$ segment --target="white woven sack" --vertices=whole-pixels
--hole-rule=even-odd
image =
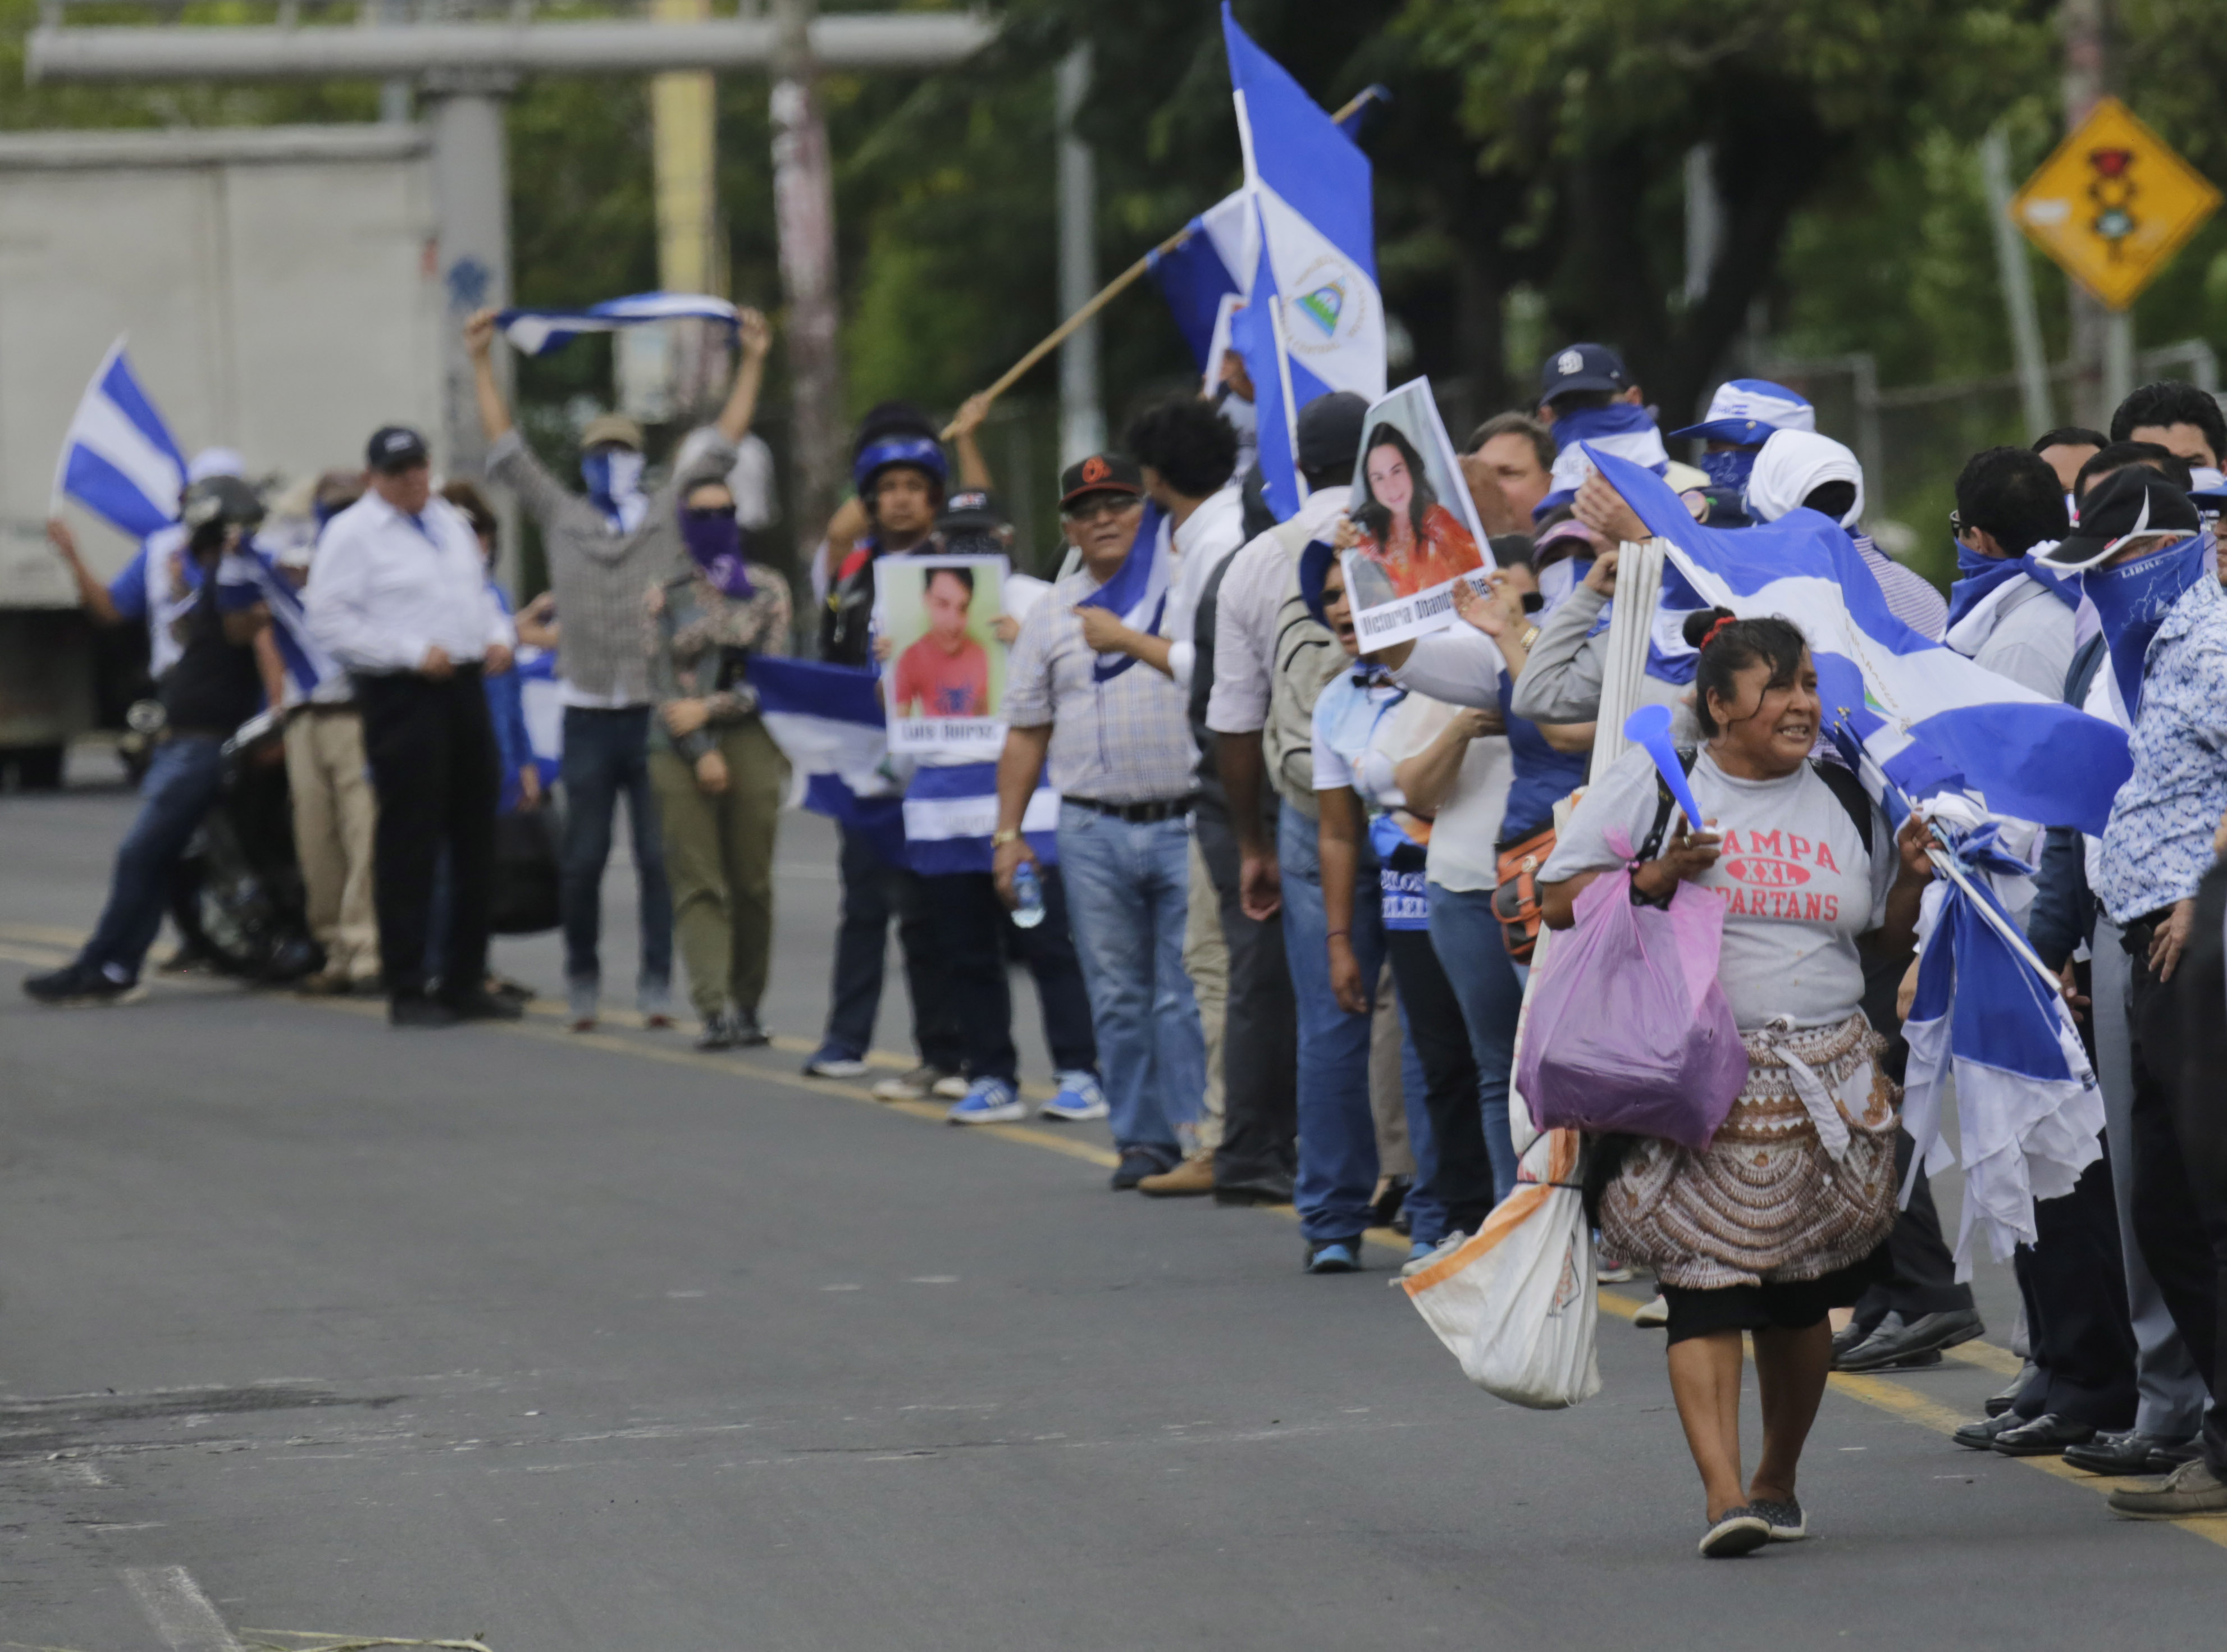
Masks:
[[[1550,1132],[1550,1180],[1521,1185],[1491,1213],[1478,1234],[1429,1268],[1401,1283],[1426,1323],[1459,1360],[1466,1377],[1495,1396],[1529,1408],[1551,1409],[1572,1406],[1598,1392],[1596,1271],[1590,1230],[1579,1188],[1551,1183],[1570,1180],[1577,1156],[1573,1132]]]

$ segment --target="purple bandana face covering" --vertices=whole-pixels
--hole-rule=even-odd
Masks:
[[[731,512],[698,513],[684,509],[681,513],[682,536],[692,559],[713,585],[731,599],[746,600],[755,593],[743,558],[740,528]]]

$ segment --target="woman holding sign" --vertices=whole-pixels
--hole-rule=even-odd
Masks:
[[[1632,864],[1631,899],[1665,904],[1689,881],[1724,903],[1719,980],[1747,1053],[1749,1076],[1703,1152],[1653,1137],[1601,1137],[1595,1152],[1625,1147],[1598,1202],[1604,1245],[1655,1270],[1667,1300],[1670,1384],[1707,1500],[1703,1556],[1727,1556],[1807,1535],[1795,1488],[1797,1462],[1831,1368],[1829,1309],[1850,1304],[1886,1266],[1883,1242],[1894,1219],[1896,1088],[1874,1062],[1885,1043],[1862,1015],[1866,954],[1908,958],[1929,866],[1924,825],[1914,815],[1898,837],[1848,771],[1809,761],[1822,714],[1815,671],[1801,631],[1784,618],[1738,620],[1721,609],[1689,616],[1688,641],[1699,644],[1693,699],[1705,748],[1688,757],[1691,793],[1707,816],[1697,829],[1675,812],[1653,754],[1635,746],[1588,788],[1540,877],[1546,923],[1571,929],[1577,896],[1604,872]],[[1743,1483],[1739,1434],[1743,1332],[1752,1333],[1764,1425],[1759,1466]]]

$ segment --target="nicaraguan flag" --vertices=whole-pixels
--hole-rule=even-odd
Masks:
[[[102,360],[70,423],[57,467],[54,494],[72,498],[132,537],[143,539],[177,520],[187,477],[187,462],[153,404],[140,387],[125,355],[125,338],[119,336]]]
[[[1372,175],[1369,160],[1280,65],[1259,49],[1237,25],[1225,0],[1222,15],[1245,169],[1245,195],[1256,214],[1257,249],[1246,305],[1233,322],[1232,336],[1255,386],[1260,471],[1267,501],[1279,519],[1288,519],[1304,501],[1306,489],[1294,463],[1298,410],[1324,393],[1350,390],[1374,403],[1387,389],[1386,330],[1374,253]]]
[[[941,766],[923,766],[914,772],[902,807],[909,865],[914,872],[930,876],[964,872],[986,873],[992,870],[993,851],[990,841],[997,821],[997,762],[988,762]],[[1023,817],[1023,832],[1042,864],[1057,864],[1056,839],[1060,800],[1056,792],[1041,786],[1031,798]]]
[[[2083,1170],[2102,1155],[2097,1139],[2105,1124],[2101,1094],[2064,1002],[2003,932],[2011,922],[1987,875],[1995,871],[2022,877],[2032,870],[1994,849],[1993,822],[1961,839],[1951,852],[1971,883],[1971,892],[1948,878],[1937,879],[1926,894],[1916,998],[1904,1030],[1910,1046],[1902,1119],[1918,1145],[1902,1193],[1906,1202],[1919,1165],[1937,1175],[1961,1158],[1965,1170],[1962,1221],[1954,1250],[1959,1280],[1970,1279],[1973,1240],[1983,1233],[1996,1261],[2008,1260],[2017,1242],[2036,1242],[2033,1202],[2070,1194]],[[1953,1074],[1960,1150],[1952,1150],[1939,1133],[1948,1080]]]
[[[1081,600],[1077,607],[1103,607],[1118,616],[1128,627],[1149,634],[1157,634],[1164,618],[1168,593],[1172,582],[1171,540],[1165,512],[1157,504],[1147,503],[1130,550],[1119,570],[1095,591]],[[1092,668],[1094,682],[1108,681],[1138,663],[1134,655],[1118,653],[1096,656]]]
[[[1969,786],[1992,813],[2100,834],[2132,767],[2124,731],[2077,708],[2045,698],[1923,636],[1896,618],[1847,533],[1826,516],[1799,507],[1773,522],[1732,531],[1701,527],[1665,482],[1643,468],[1596,448],[1593,462],[1651,531],[1669,543],[1665,606],[1719,605],[1745,616],[1783,616],[1803,629],[1818,672],[1825,724],[1847,727],[1895,786],[1914,800]],[[1674,570],[1701,601],[1689,603],[1669,587]]]
[[[310,632],[301,594],[280,570],[275,558],[259,545],[250,552],[258,576],[257,584],[271,620],[271,635],[289,680],[300,698],[306,700],[322,686],[341,676],[344,669]]]
[[[729,301],[707,295],[649,292],[609,300],[579,310],[510,309],[499,313],[496,322],[511,347],[527,355],[539,355],[560,349],[581,334],[610,332],[634,324],[689,318],[720,321],[731,327],[737,323],[737,308]]]

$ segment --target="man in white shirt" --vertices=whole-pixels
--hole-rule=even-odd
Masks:
[[[2026,448],[2004,446],[1982,450],[1968,462],[1956,481],[1956,540],[1960,577],[1951,588],[1948,647],[2045,697],[2062,698],[2076,647],[2078,582],[2036,564],[2030,554],[2038,546],[2045,550],[2065,537],[2071,527],[2057,474],[2046,460]]]
[[[1343,654],[1298,593],[1297,559],[1311,539],[1325,539],[1345,506],[1368,407],[1364,398],[1343,392],[1318,398],[1300,410],[1297,460],[1311,495],[1290,520],[1254,539],[1228,559],[1214,594],[1213,680],[1204,709],[1227,809],[1222,836],[1235,838],[1235,854],[1222,853],[1203,820],[1202,841],[1222,904],[1225,931],[1232,936],[1226,1075],[1241,1079],[1226,1086],[1224,1139],[1215,1164],[1217,1202],[1280,1202],[1292,1196],[1297,1126],[1290,945],[1324,945],[1320,932],[1296,943],[1283,929],[1278,839],[1279,813],[1290,814],[1308,866],[1312,866],[1316,807],[1310,775],[1271,774],[1268,750],[1297,757],[1311,752],[1312,696],[1286,700],[1299,724],[1269,739],[1278,673],[1288,666],[1319,660],[1343,667]],[[1260,1029],[1260,1048],[1241,1051],[1235,1029]],[[1235,937],[1241,922],[1270,944],[1240,944]]]
[[[485,991],[499,759],[481,676],[510,668],[514,629],[488,591],[481,545],[463,515],[431,492],[428,450],[421,435],[404,426],[382,427],[368,446],[369,492],[328,524],[304,596],[310,632],[354,678],[378,805],[373,874],[382,967],[394,1025],[445,1026],[464,1019],[516,1019],[521,1011]],[[450,852],[453,909],[437,998],[428,995],[424,961],[436,870],[443,846]]]

